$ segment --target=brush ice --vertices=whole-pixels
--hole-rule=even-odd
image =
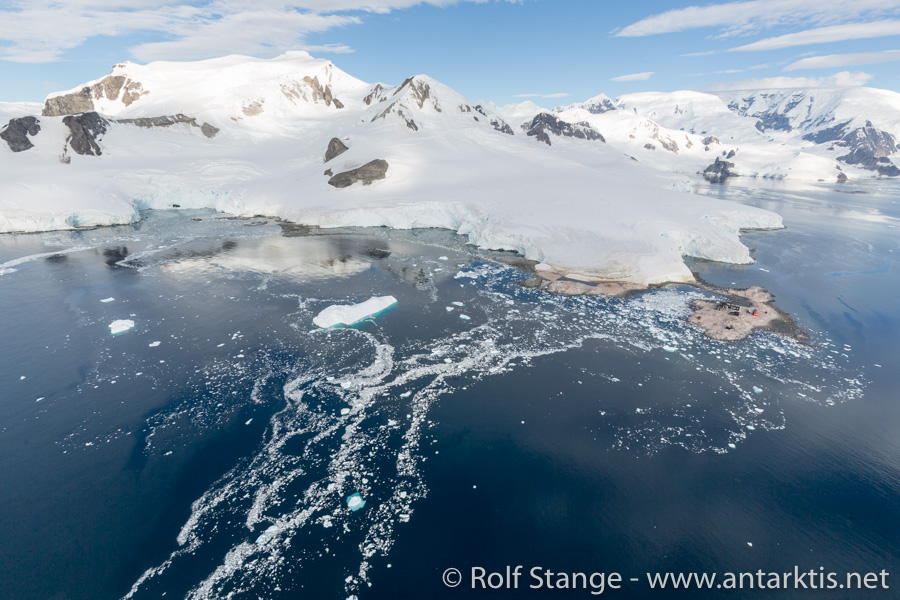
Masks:
[[[314,324],[321,328],[326,328],[338,325],[351,325],[369,316],[374,315],[397,303],[397,299],[392,296],[384,296],[382,297],[373,297],[362,303],[351,305],[332,305],[321,311],[313,320]]]
[[[135,325],[134,321],[129,319],[123,320],[116,320],[109,324],[110,331],[114,335],[128,330],[134,327]]]

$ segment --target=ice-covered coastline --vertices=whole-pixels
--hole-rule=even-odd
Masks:
[[[91,100],[95,130],[83,129],[96,154],[74,152],[71,117],[40,115],[40,132],[24,140],[34,145],[26,151],[8,153],[0,163],[0,233],[95,227],[137,222],[144,209],[207,208],[237,216],[266,216],[323,228],[345,227],[442,228],[457,232],[479,248],[516,251],[548,272],[583,281],[614,281],[640,286],[693,280],[683,256],[746,264],[753,260],[739,238],[740,230],[782,228],[782,218],[772,212],[685,192],[690,187],[686,176],[656,171],[602,141],[560,137],[551,146],[502,126],[504,121],[428,76],[415,76],[397,87],[366,84],[303,52],[266,61],[238,56],[193,63],[118,64],[116,75],[143,84],[144,95],[127,105],[100,95]],[[372,179],[339,184],[335,179],[371,164],[381,165]],[[43,112],[70,103],[89,102],[77,91],[49,98]],[[36,107],[0,105],[0,117],[17,116]],[[209,73],[208,85],[192,87],[197,68]]]

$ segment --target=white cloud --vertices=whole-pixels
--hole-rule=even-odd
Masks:
[[[891,62],[900,60],[900,50],[885,50],[887,51],[854,53],[831,55],[809,57],[797,61],[785,67],[782,71],[792,71],[802,69],[829,68],[878,63]]]
[[[863,72],[852,73],[844,71],[825,77],[787,77],[783,76],[767,78],[759,78],[721,82],[715,83],[705,88],[710,91],[743,90],[788,88],[833,87],[857,87],[865,85],[873,76]]]
[[[567,97],[571,95],[570,93],[554,93],[546,94],[534,93],[516,94],[512,97],[521,98],[560,98]]]
[[[648,80],[655,72],[640,72],[642,73],[637,73],[619,76],[610,79],[610,81],[618,82],[641,81]]]
[[[273,55],[289,49],[309,49],[321,52],[348,52],[353,50],[343,44],[306,45],[306,35],[362,22],[361,17],[366,12],[384,13],[423,4],[444,6],[465,2],[483,2],[488,0],[67,0],[3,0],[0,4],[0,60],[29,63],[51,62],[59,59],[68,51],[95,37],[140,34],[149,37],[158,36],[160,40],[142,44],[131,49],[132,55],[139,60],[208,58],[225,54]],[[516,3],[520,0],[495,0]]]
[[[866,23],[854,23],[817,28],[765,39],[749,44],[730,49],[729,51],[758,51],[779,49],[796,46],[824,43],[829,43],[849,40],[864,39],[900,35],[900,20],[882,20]]]
[[[900,0],[751,0],[745,1],[693,6],[671,10],[644,18],[615,32],[616,37],[637,37],[711,27],[721,28],[724,36],[759,31],[771,27],[787,25],[832,25],[865,18],[875,18],[900,12]]]
[[[681,57],[692,57],[707,56],[716,54],[717,52],[713,50],[709,51],[705,51],[688,53],[679,55]]]

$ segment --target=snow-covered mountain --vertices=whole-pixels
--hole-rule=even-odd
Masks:
[[[485,102],[470,102],[457,91],[423,74],[392,84],[361,82],[325,60],[294,52],[269,60],[235,56],[190,63],[118,64],[108,75],[68,91],[51,94],[43,104],[0,104],[0,195],[0,231],[24,231],[132,222],[142,208],[207,207],[242,215],[270,215],[318,226],[445,227],[459,232],[480,246],[516,250],[552,271],[575,278],[614,280],[643,284],[692,279],[682,255],[745,263],[752,259],[737,237],[741,228],[781,226],[780,217],[771,213],[681,192],[691,187],[685,174],[703,173],[716,182],[731,176],[784,177],[828,181],[899,174],[891,161],[900,131],[900,94],[871,89],[706,93],[690,92],[632,94],[613,100],[601,94],[582,103],[546,110],[529,102],[501,107]]]

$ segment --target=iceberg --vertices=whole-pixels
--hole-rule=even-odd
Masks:
[[[365,506],[366,502],[358,492],[348,496],[346,500],[348,508],[352,511],[357,511],[361,509]]]
[[[124,320],[116,320],[109,324],[110,332],[114,335],[128,330],[134,327],[135,325],[134,321],[129,319]]]
[[[392,296],[384,296],[382,297],[373,297],[359,304],[347,305],[333,305],[324,309],[313,319],[313,323],[317,326],[324,329],[338,325],[351,325],[365,318],[376,314],[397,303],[397,299]]]

